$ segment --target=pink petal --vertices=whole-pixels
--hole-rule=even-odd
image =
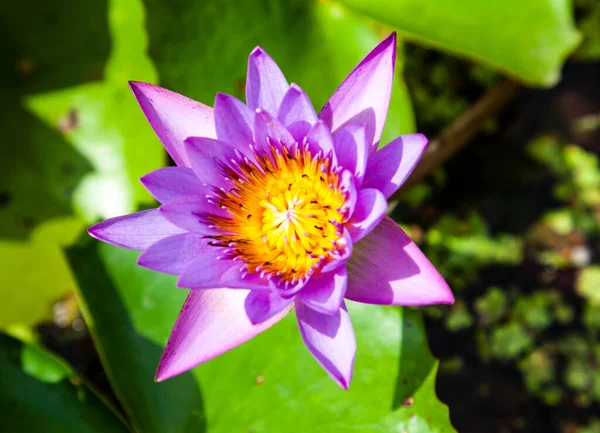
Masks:
[[[290,308],[293,300],[280,297],[274,290],[251,290],[245,301],[245,307],[248,317],[253,324],[261,323],[267,320],[286,309]]]
[[[129,82],[130,86],[143,112],[166,149],[176,163],[181,166],[189,166],[187,157],[183,145],[184,139],[189,136],[200,136],[216,138],[214,119],[212,108],[174,92],[148,83],[138,82]]]
[[[366,237],[362,241],[355,245],[353,255],[347,263],[348,277],[348,285],[346,298],[359,302],[374,304],[403,305],[408,306],[438,304],[450,304],[454,302],[453,294],[442,277],[415,244],[390,217],[385,217],[379,225]]]
[[[208,245],[209,240],[200,235],[193,233],[182,233],[164,238],[153,244],[141,254],[137,261],[138,265],[152,270],[169,274],[178,275],[186,265],[198,256],[204,256],[209,253],[214,254],[215,247]]]
[[[181,272],[177,284],[178,287],[202,290],[223,287],[234,289],[268,289],[268,282],[261,278],[258,274],[246,275],[241,272],[242,264],[238,261],[224,260],[218,260],[217,256],[219,249],[213,247],[213,251],[208,252],[202,256],[198,256],[188,263],[186,265]]]
[[[290,310],[291,306],[266,321],[259,324],[252,324],[246,315],[244,303],[249,291],[241,290],[211,289],[213,290],[191,291],[178,317],[156,372],[156,380],[161,381],[182,373],[231,349],[243,343],[264,331],[283,318]]]
[[[254,113],[248,107],[235,97],[226,94],[218,93],[215,98],[214,109],[216,133],[216,137],[208,137],[211,138],[216,138],[231,145],[242,149],[253,143],[253,131]],[[194,134],[188,136],[202,137],[202,135]]]
[[[383,194],[378,189],[363,189],[359,191],[355,208],[351,218],[346,226],[351,236],[353,244],[357,242],[370,232],[376,226],[381,222],[387,210],[387,201]]]
[[[367,143],[366,132],[366,124],[350,124],[338,129],[334,136],[334,146],[338,161],[338,164],[353,173],[359,184],[361,183],[366,171],[370,143]]]
[[[390,143],[373,154],[370,158],[367,165],[366,174],[362,186],[364,188],[374,188],[378,189],[388,198],[402,185],[412,172],[426,147],[428,140],[423,134],[409,134],[398,137]]]
[[[300,301],[296,299],[296,313],[300,331],[303,339],[308,349],[319,363],[338,384],[345,389],[350,386],[356,350],[356,341],[350,318],[344,303],[335,315],[322,314],[310,308]]]
[[[109,219],[95,225],[89,228],[88,232],[91,236],[104,242],[112,244],[121,247],[136,250],[144,250],[154,243],[166,237],[185,232],[184,230],[172,224],[159,214],[158,209],[151,209]]]
[[[185,167],[164,167],[143,176],[140,180],[144,186],[152,195],[157,200],[162,203],[176,199],[184,196],[193,195],[202,195],[206,194],[205,190],[201,182],[192,169]]]
[[[254,121],[254,141],[258,151],[269,152],[269,147],[271,143],[273,144],[282,143],[290,147],[295,141],[294,139],[287,129],[276,119],[267,112],[261,109],[257,109]]]
[[[178,227],[193,232],[206,235],[221,233],[213,227],[209,227],[211,224],[207,217],[210,215],[217,215],[226,218],[231,217],[227,212],[214,204],[209,202],[207,198],[203,196],[185,196],[178,199],[174,200],[162,205],[159,209],[160,214],[167,220]]]
[[[341,306],[346,292],[347,282],[346,266],[340,266],[335,271],[321,274],[311,279],[300,293],[300,300],[306,305],[312,309],[320,313],[332,315],[337,313]]]
[[[301,142],[308,133],[317,120],[317,115],[310,100],[303,90],[297,84],[291,84],[279,108],[278,119],[288,130],[297,142]]]
[[[322,151],[324,156],[331,155],[332,166],[337,166],[337,160],[334,148],[333,138],[329,129],[323,121],[319,120],[309,132],[306,138],[313,156]]]
[[[394,76],[394,71],[396,52],[396,34],[392,33],[362,60],[341,84],[319,114],[319,118],[325,121],[334,133],[342,126],[347,123],[368,123],[367,135],[371,153],[376,149],[380,139],[388,109]]]
[[[289,86],[282,72],[273,59],[260,47],[256,47],[250,54],[248,62],[248,70],[246,84],[246,101],[249,108],[254,109],[261,108],[267,111],[273,115],[277,115],[279,107]]]

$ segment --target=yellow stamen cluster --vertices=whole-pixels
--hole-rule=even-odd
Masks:
[[[213,216],[210,223],[227,234],[214,236],[213,245],[225,247],[226,255],[245,264],[245,270],[250,274],[259,273],[268,278],[275,277],[284,284],[293,284],[311,275],[318,266],[329,259],[330,254],[340,248],[342,233],[343,211],[346,195],[339,185],[340,175],[331,166],[330,157],[313,156],[306,147],[295,146],[291,151],[284,146],[278,147],[271,146],[269,154],[255,154],[255,162],[242,157],[233,164],[223,163],[223,170],[233,186],[229,191],[218,190],[218,206],[227,210],[231,218]]]

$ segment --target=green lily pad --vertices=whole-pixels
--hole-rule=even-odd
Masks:
[[[52,305],[68,294],[72,292],[76,284],[61,248],[72,243],[82,228],[82,222],[73,217],[52,220],[44,223],[33,232],[30,240],[26,242],[7,240],[0,241],[0,260],[3,265],[3,270],[0,274],[0,297],[3,301],[0,305],[0,330],[12,324],[32,325],[52,318]]]
[[[141,176],[162,166],[166,161],[165,152],[154,133],[143,125],[147,122],[127,84],[131,79],[156,82],[156,73],[145,52],[147,44],[144,28],[144,10],[139,0],[111,1],[109,12],[109,23],[113,46],[105,69],[104,80],[97,83],[89,83],[63,90],[28,97],[26,101],[27,107],[50,126],[61,127],[64,137],[92,164],[93,172],[84,177],[75,190],[73,199],[76,210],[88,222],[132,212],[142,203],[148,203],[154,201],[138,180]]]
[[[152,130],[142,128],[146,121],[127,85],[127,79],[157,80],[156,74],[146,54],[147,44],[144,28],[144,10],[139,0],[111,0],[109,11],[105,1],[95,0],[84,6],[70,0],[61,5],[63,12],[58,14],[55,7],[38,2],[34,8],[29,2],[12,2],[7,14],[0,18],[3,28],[11,37],[0,40],[0,54],[12,65],[24,56],[36,64],[31,70],[19,72],[18,68],[6,68],[12,75],[5,80],[14,84],[10,91],[0,92],[0,122],[7,145],[0,148],[0,260],[5,266],[0,277],[0,329],[16,322],[28,325],[51,318],[51,305],[73,290],[75,283],[60,249],[73,242],[85,227],[98,219],[128,213],[153,200],[138,181],[143,174],[165,165],[166,154]],[[113,49],[109,52],[109,30]],[[103,17],[90,21],[89,16]],[[28,26],[36,24],[35,31]]]
[[[367,2],[359,0],[342,0],[341,3],[356,11],[398,28],[407,38],[473,59],[500,70],[531,84],[551,87],[559,80],[562,63],[581,41],[581,34],[575,29],[570,0],[536,0],[522,1],[518,0],[496,1],[464,0],[375,0]]]
[[[243,99],[248,55],[255,46],[260,45],[274,58],[290,82],[295,82],[307,92],[318,112],[337,87],[357,63],[392,30],[358,15],[334,2],[306,2],[298,0],[283,2],[263,0],[256,2],[241,2],[214,0],[201,2],[145,0],[148,16],[148,31],[150,39],[150,55],[157,67],[162,85],[211,106],[217,92],[229,93]],[[381,143],[385,144],[402,133],[414,132],[414,118],[407,90],[398,74],[394,87],[385,131]]]
[[[424,424],[425,432],[453,432],[448,416],[448,408],[434,396],[436,363],[429,352],[420,315],[414,310],[349,303],[358,346],[354,377],[350,390],[344,391],[334,383],[312,357],[302,342],[293,312],[269,330],[239,347],[182,375],[157,384],[152,381],[161,352],[186,295],[185,290],[175,288],[175,278],[146,270],[135,265],[137,253],[88,240],[86,245],[69,251],[68,256],[77,278],[84,312],[112,384],[132,424],[141,432],[230,432],[234,431],[277,432],[293,418],[295,431],[312,432],[322,431],[345,432],[350,427],[385,431],[388,426],[414,422],[414,413]],[[404,404],[411,397],[415,398],[414,406]]]

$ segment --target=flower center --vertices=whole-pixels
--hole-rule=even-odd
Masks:
[[[248,274],[260,273],[265,278],[276,278],[285,285],[293,284],[308,277],[324,263],[331,259],[330,255],[341,247],[343,213],[346,196],[339,183],[339,170],[332,170],[330,158],[319,155],[313,157],[307,147],[295,145],[290,149],[284,146],[270,147],[270,154],[255,154],[255,162],[242,157],[232,160],[233,164],[222,164],[224,174],[233,186],[229,191],[221,189],[216,192],[218,199],[217,204],[228,211],[232,218],[213,217],[212,224],[227,234],[213,236],[213,245],[224,247],[227,258],[243,261]]]

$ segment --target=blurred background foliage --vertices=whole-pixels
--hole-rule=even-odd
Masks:
[[[600,433],[600,340],[600,171],[597,160],[600,153],[600,3],[596,0],[540,0],[489,2],[470,0],[378,0],[260,1],[208,0],[63,0],[60,5],[36,0],[23,0],[0,5],[0,125],[5,133],[0,152],[0,400],[3,432],[274,432],[285,431],[446,432],[534,432]],[[430,307],[420,310],[350,305],[359,347],[353,384],[346,393],[329,380],[303,347],[292,316],[245,345],[166,383],[153,383],[154,369],[186,292],[174,288],[174,278],[137,268],[135,254],[87,239],[84,228],[99,220],[155,205],[137,178],[170,162],[127,87],[127,80],[151,81],[211,105],[217,90],[243,98],[246,57],[258,43],[274,57],[288,78],[304,88],[320,108],[354,65],[391,30],[399,32],[398,69],[382,144],[403,133],[419,131],[435,138],[500,82],[511,79],[526,87],[501,116],[487,116],[479,134],[450,161],[402,193],[389,211],[425,251],[454,289],[458,300],[452,307]]]

